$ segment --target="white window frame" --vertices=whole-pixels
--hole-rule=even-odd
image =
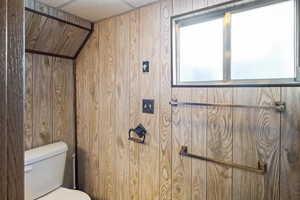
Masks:
[[[171,81],[172,87],[207,87],[211,86],[215,87],[250,86],[256,87],[261,86],[261,87],[274,86],[300,86],[300,29],[299,31],[300,23],[300,0],[239,0],[237,1],[231,2],[209,7],[188,13],[171,17],[171,23],[172,29],[171,33],[172,39],[171,45],[172,51],[172,68]],[[270,79],[238,80],[232,80],[231,77],[231,26],[231,14],[237,12],[265,6],[286,1],[294,1],[295,9],[295,78]],[[224,36],[223,65],[223,81],[204,81],[182,82],[180,80],[180,50],[179,46],[180,42],[180,27],[183,25],[193,24],[208,21],[220,17],[224,17],[224,31],[223,38]]]

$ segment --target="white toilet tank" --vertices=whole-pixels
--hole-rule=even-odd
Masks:
[[[66,144],[62,142],[57,143],[48,145],[33,149],[25,152],[25,200],[34,200],[62,186],[64,174],[66,157],[67,152],[68,148]]]

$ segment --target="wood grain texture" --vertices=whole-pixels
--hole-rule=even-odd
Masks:
[[[73,65],[73,61],[71,60],[44,56],[26,53],[25,76],[25,98],[24,107],[25,111],[24,116],[24,149],[29,150],[33,148],[53,143],[59,141],[63,141],[67,143],[69,150],[67,156],[66,168],[64,182],[64,187],[71,187],[73,182],[73,163],[72,156],[75,150],[75,139],[74,102],[74,88]]]
[[[280,198],[284,200],[295,200],[300,198],[300,175],[299,171],[300,163],[300,159],[299,155],[300,149],[300,115],[300,106],[299,102],[300,94],[300,88],[282,88],[282,101],[286,102],[287,106],[287,111],[282,115],[281,126],[281,158],[280,191]]]
[[[88,104],[88,81],[89,79],[86,67],[79,67],[82,66],[86,66],[91,67],[90,62],[89,55],[90,47],[94,40],[89,40],[85,47],[81,53],[76,61],[76,89],[77,87],[76,94],[76,104],[77,102],[76,108],[77,114],[76,112],[77,134],[77,156],[79,161],[78,166],[79,173],[78,174],[78,181],[79,189],[89,193],[89,182],[93,181],[90,175],[89,166],[90,161],[89,156],[89,135],[87,131],[89,125],[87,120],[89,115]],[[94,32],[92,36],[97,38],[99,36]]]
[[[224,1],[186,0],[163,0],[156,4],[137,9],[123,15],[104,20],[96,25],[99,32],[98,37],[91,39],[77,60],[78,92],[77,115],[78,119],[79,163],[80,186],[95,199],[129,199],[133,200],[152,199],[204,200],[259,199],[279,199],[279,180],[285,180],[281,186],[281,194],[293,199],[298,196],[297,156],[292,157],[298,150],[297,135],[296,114],[279,114],[270,110],[243,110],[232,108],[179,107],[171,109],[168,103],[171,97],[176,97],[181,101],[191,101],[215,103],[234,103],[267,105],[276,100],[280,100],[279,88],[253,88],[249,89],[215,88],[170,88],[170,15],[184,13]],[[234,161],[256,167],[256,159],[266,160],[269,165],[268,173],[262,177],[254,174],[201,161],[179,156],[179,151],[182,145],[187,145],[193,153],[231,162]],[[293,132],[285,135],[285,144],[292,154],[281,159],[281,166],[279,166],[280,153],[278,146],[280,142],[278,129],[280,117],[293,118],[292,123],[285,125],[296,128],[285,128]],[[149,132],[145,145],[127,142],[128,128],[135,128],[141,122]],[[141,103],[144,98],[155,99],[155,115],[142,114]],[[141,73],[141,67],[143,60],[150,61],[150,73]],[[290,102],[297,98],[295,93],[289,92],[288,98]],[[293,187],[287,184],[288,179],[293,181]],[[98,145],[98,154],[93,148]],[[96,165],[95,161],[99,162],[98,170]],[[94,47],[98,43],[99,49]],[[99,115],[94,113],[96,109]],[[281,152],[285,152],[282,147]],[[283,191],[288,191],[286,195]]]
[[[130,128],[136,127],[140,122],[140,116],[139,114],[141,109],[140,104],[141,93],[140,74],[140,25],[140,13],[138,9],[129,13],[129,41],[129,77],[130,93],[129,100],[130,98],[129,108],[130,118],[129,122]],[[131,200],[139,200],[140,195],[139,190],[140,185],[139,178],[140,173],[139,169],[140,163],[140,151],[141,145],[134,143],[130,142],[129,145],[129,196]]]
[[[60,40],[62,41],[62,46],[57,45],[56,50],[53,52],[58,52],[59,55],[71,55],[75,56],[78,51],[81,47],[89,33],[90,32],[84,31],[86,30],[79,29],[73,26],[66,26],[62,35],[62,36],[66,36]]]
[[[154,4],[140,9],[140,33],[142,37],[140,37],[140,65],[142,65],[143,61],[150,61],[151,69],[149,73],[144,73],[140,69],[140,77],[146,87],[141,87],[141,99],[152,99],[156,102],[159,102],[159,92],[160,68],[160,4]],[[140,199],[147,200],[158,200],[160,192],[159,183],[159,117],[160,111],[158,105],[156,107],[153,115],[141,113],[140,122],[144,125],[147,130],[147,138],[146,143],[140,150]],[[141,101],[140,99],[140,108],[142,108]]]
[[[8,156],[7,163],[8,169],[7,178],[7,200],[17,200],[24,199],[24,148],[23,144],[24,126],[24,92],[25,62],[24,47],[25,43],[24,38],[25,32],[24,27],[24,4],[23,0],[11,0],[7,2],[7,74],[7,134],[8,138],[7,147],[7,152]]]
[[[29,54],[26,54],[25,71],[25,105],[24,124],[24,142],[25,150],[28,150],[32,148],[33,144],[33,55]]]
[[[208,109],[207,141],[207,156],[211,158],[229,162],[232,162],[232,108],[221,108],[213,107]],[[232,170],[233,169],[210,163],[207,163],[207,200],[228,200],[232,199]],[[208,102],[213,103],[218,103],[233,104],[233,93],[232,89],[228,88],[209,88],[208,91]]]
[[[192,111],[191,106],[186,106],[182,107],[173,107],[172,110],[172,163],[172,199],[174,200],[191,199],[192,167],[192,160],[189,158],[180,156],[179,153],[182,146],[186,146],[191,147],[192,143],[191,131],[191,113]],[[172,93],[172,99],[177,99],[178,101],[191,102],[191,89],[183,88],[173,88]]]
[[[32,12],[26,11],[26,49],[38,51],[60,55],[65,56],[74,57],[81,46],[84,42],[86,38],[90,31],[86,30],[58,21],[54,19],[48,18]]]
[[[130,54],[128,50],[129,49],[130,31],[129,32],[130,24],[130,19],[129,15],[122,15],[116,18],[116,57],[117,55],[116,64],[116,84],[115,88],[116,98],[116,125],[116,166],[123,166],[117,169],[115,174],[116,180],[116,188],[118,188],[118,191],[116,195],[116,200],[129,200],[129,144],[127,132],[130,128],[129,124],[130,118],[130,107],[125,105],[129,105],[130,101],[130,88],[129,81],[130,65],[129,56]]]
[[[177,15],[185,13],[193,10],[193,0],[173,0],[173,15]]]
[[[6,48],[7,40],[7,25],[6,27],[7,19],[7,0],[0,0],[0,57],[0,112],[0,131],[1,129],[0,136],[0,158],[2,161],[0,164],[0,199],[7,200],[7,163],[7,107],[6,109],[7,101],[7,53],[6,55],[7,47]]]
[[[34,60],[33,79],[33,122],[34,122],[33,129],[33,136],[34,138],[32,147],[37,147],[48,144],[52,143],[53,139],[52,114],[52,68],[53,62],[52,58],[44,56],[36,56]]]
[[[208,3],[210,0],[193,0],[193,10],[195,10],[207,7]]]
[[[233,161],[242,165],[256,167],[259,160],[268,164],[268,171],[266,175],[261,175],[250,172],[234,169],[233,174],[233,199],[236,200],[243,199],[247,200],[272,199],[279,199],[279,174],[280,164],[279,160],[280,146],[280,113],[274,110],[260,109],[251,109],[235,108],[233,112]],[[275,101],[280,101],[280,88],[238,88],[234,90],[234,104],[256,105],[263,106],[273,105]]]
[[[40,30],[39,36],[36,41],[36,43],[31,46],[26,46],[26,49],[31,49],[48,52],[54,52],[54,49],[58,46],[56,45],[61,45],[61,38],[62,40],[64,30],[66,26],[64,23],[51,19],[47,19],[43,27],[44,28]],[[26,40],[31,40],[30,38],[26,38]],[[36,28],[34,27],[33,27],[31,28]]]
[[[52,73],[53,81],[52,79],[53,101],[53,138],[53,142],[64,141],[68,146],[68,151],[67,156],[65,173],[64,180],[64,187],[72,187],[73,179],[73,161],[72,157],[75,152],[75,146],[74,139],[75,135],[74,126],[74,108],[73,104],[74,94],[74,88],[73,65],[73,61],[65,59],[54,58],[54,64],[52,68]]]
[[[85,27],[90,29],[91,27],[91,22],[88,21],[79,17],[72,15],[56,8],[51,7],[46,5],[42,3],[37,0],[25,0],[25,7],[28,8],[35,10],[42,13],[50,15],[69,22],[72,23]]]
[[[84,161],[78,163],[78,168],[81,170],[79,174],[79,188],[90,194],[94,199],[98,199],[100,193],[99,188],[100,175],[99,168],[100,164],[99,157],[101,155],[100,142],[100,128],[99,124],[101,119],[100,112],[100,103],[99,99],[100,91],[100,81],[101,77],[100,72],[100,64],[98,60],[99,52],[99,44],[98,40],[99,36],[99,27],[96,25],[95,30],[85,48],[81,53],[76,63],[76,82],[77,92],[76,90],[77,98],[77,142],[78,160]],[[86,68],[80,68],[83,64],[89,67]],[[91,155],[91,159],[88,159],[88,155]],[[78,105],[85,105],[82,107]]]
[[[100,118],[101,135],[100,146],[100,175],[101,179],[100,190],[100,197],[104,199],[111,200],[116,199],[116,192],[117,188],[115,187],[116,181],[115,177],[116,169],[116,165],[115,159],[111,159],[113,154],[115,157],[116,149],[116,139],[115,141],[116,135],[116,124],[115,120],[116,116],[116,109],[115,111],[116,99],[115,89],[116,83],[116,18],[110,19],[101,22],[101,26],[99,35],[100,45],[100,58],[101,62],[100,73],[100,82],[101,86],[100,93],[101,98],[100,111],[101,109]]]
[[[47,22],[47,18],[43,16],[40,16],[36,14],[29,12],[25,12],[26,21],[25,26],[26,24],[26,47],[34,49],[36,43],[40,36],[41,31],[43,30],[46,22]]]
[[[99,176],[100,178],[99,169],[99,157],[101,154],[102,149],[100,146],[100,138],[102,137],[101,132],[101,128],[98,123],[101,119],[101,115],[100,113],[101,107],[101,103],[98,96],[102,95],[100,90],[100,86],[101,82],[100,81],[102,78],[100,72],[99,74],[100,68],[99,63],[97,57],[99,54],[99,44],[98,40],[99,34],[99,27],[95,27],[95,34],[92,36],[90,45],[89,47],[91,50],[89,62],[89,67],[87,71],[87,101],[89,106],[85,112],[87,112],[86,120],[88,120],[88,129],[84,131],[89,135],[89,144],[88,142],[89,149],[89,153],[91,157],[89,164],[88,170],[91,177],[94,177],[94,179],[89,181],[89,192],[95,200],[99,193],[98,189],[99,185]]]
[[[207,134],[207,126],[208,118],[207,120],[208,109],[205,107],[192,107],[191,132],[192,130],[192,142],[190,150],[193,154],[204,156],[207,156],[207,146],[206,142]],[[192,200],[202,200],[206,199],[207,194],[206,193],[206,186],[207,188],[206,181],[207,183],[206,177],[206,173],[207,167],[206,162],[201,161],[197,160],[192,160],[192,184],[191,182],[192,189],[191,194],[192,192]],[[208,91],[205,87],[204,89],[192,89],[191,100],[193,102],[208,102]]]
[[[160,50],[161,54],[160,61],[161,59],[160,76],[160,93],[159,95],[160,99],[159,110],[160,114],[159,118],[160,144],[160,175],[159,173],[160,181],[160,200],[172,200],[172,147],[171,114],[171,108],[169,104],[171,97],[171,88],[170,84],[171,80],[171,57],[170,36],[171,32],[170,21],[170,17],[172,16],[173,6],[172,0],[162,0],[161,3],[161,8],[160,12],[161,18],[161,34],[160,32],[161,45]]]

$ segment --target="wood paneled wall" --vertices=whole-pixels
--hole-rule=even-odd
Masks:
[[[26,84],[25,107],[25,123],[24,121],[25,133],[24,142],[26,150],[59,141],[63,141],[67,143],[69,149],[67,159],[64,186],[72,186],[73,176],[73,169],[72,156],[74,152],[75,140],[75,132],[74,128],[75,124],[74,111],[74,87],[73,64],[73,60],[51,57],[33,54],[26,54]]]
[[[0,200],[19,200],[24,199],[24,164],[23,141],[23,114],[24,110],[23,106],[24,80],[24,36],[24,11],[23,13],[24,4],[22,0],[0,0],[0,161]]]
[[[25,7],[36,11],[41,13],[55,17],[68,22],[73,23],[77,25],[82,26],[86,28],[91,29],[92,27],[92,25],[89,21],[76,16],[72,15],[61,10],[47,5],[43,3],[38,0],[24,0],[25,6]]]
[[[300,155],[300,104],[298,100],[300,96],[300,88],[170,88],[171,55],[170,44],[170,16],[198,9],[226,1],[214,0],[161,0],[160,2],[125,14],[102,21],[95,26],[95,32],[76,62],[78,147],[79,155],[79,180],[80,188],[87,192],[96,200],[172,200],[276,200],[298,200],[300,196]],[[214,103],[227,103],[257,105],[269,105],[276,101],[283,101],[287,103],[287,111],[281,114],[275,111],[261,109],[185,107],[171,108],[169,104],[170,98],[176,98],[180,101],[200,101]],[[179,156],[179,152],[182,145],[188,146],[190,151],[196,154],[256,167],[259,159],[268,163],[268,171],[266,175],[260,175]],[[137,144],[128,141],[128,129],[134,127],[140,123],[144,124],[148,132],[145,145]],[[151,115],[142,113],[142,99],[155,99],[155,113]],[[142,73],[142,64],[145,60],[150,61],[150,73]]]
[[[26,9],[25,14],[26,18],[26,52],[33,53],[31,52],[47,55],[52,54],[60,56],[64,58],[69,58],[74,59],[78,54],[85,43],[88,37],[92,31],[92,23],[75,16],[65,13],[56,8],[50,7],[39,2],[35,0],[26,0]]]
[[[35,51],[69,57],[74,58],[84,42],[91,31],[67,24],[54,19],[48,18],[32,12],[28,11],[25,12],[26,18],[26,51]]]
[[[0,128],[1,132],[0,137],[0,158],[5,162],[1,162],[0,166],[0,199],[7,200],[7,112],[6,108],[7,100],[7,85],[6,81],[7,71],[7,62],[6,58],[7,56],[6,52],[7,50],[6,46],[7,40],[6,36],[7,29],[6,25],[7,17],[7,5],[5,0],[1,0],[0,3],[0,40],[4,42],[0,44],[0,97],[1,95],[0,102]]]

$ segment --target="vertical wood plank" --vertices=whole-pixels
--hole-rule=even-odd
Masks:
[[[206,145],[206,141],[207,135],[206,137],[207,127],[207,113],[208,111],[206,107],[192,107],[192,119],[191,123],[192,131],[192,145],[190,149],[194,154],[203,156],[207,155]],[[197,160],[192,160],[192,185],[191,183],[192,191],[192,200],[206,200],[206,167],[206,162]],[[192,96],[191,98],[192,102],[208,102],[207,96],[209,91],[205,88],[203,89],[192,89]]]
[[[191,182],[192,177],[191,159],[186,157],[181,157],[179,154],[182,146],[187,146],[190,148],[192,144],[191,137],[191,106],[185,106],[183,107],[173,107],[172,110],[172,163],[172,199],[174,200],[191,199]],[[191,89],[187,88],[172,88],[172,99],[177,99],[178,101],[189,102],[191,101]]]
[[[87,131],[88,129],[88,103],[87,105],[88,99],[88,83],[89,79],[87,69],[91,67],[90,62],[88,55],[92,40],[90,40],[86,45],[85,49],[81,53],[76,61],[76,104],[77,132],[77,140],[78,174],[78,181],[79,189],[89,193],[89,183],[91,178],[89,168],[90,159],[89,154],[89,135]],[[94,37],[95,33],[91,36]]]
[[[86,119],[88,126],[87,133],[89,136],[89,141],[87,150],[89,157],[89,166],[88,168],[90,177],[94,177],[87,182],[89,190],[89,192],[93,199],[98,200],[99,198],[99,184],[100,179],[99,168],[100,165],[99,160],[100,155],[103,150],[100,145],[101,131],[100,123],[101,117],[101,105],[100,97],[101,93],[100,88],[101,82],[100,84],[101,76],[98,56],[99,54],[99,34],[100,26],[95,26],[94,33],[92,37],[91,37],[88,56],[89,61],[89,66],[85,69],[87,72],[87,93],[88,115]]]
[[[185,13],[193,10],[193,0],[173,0],[173,15],[177,15]]]
[[[100,151],[100,175],[101,179],[100,195],[101,199],[113,200],[116,199],[116,195],[117,189],[115,186],[116,182],[115,179],[116,165],[115,159],[112,159],[111,155],[115,155],[116,149],[116,145],[115,141],[116,135],[115,133],[116,129],[115,125],[116,113],[115,107],[116,103],[116,96],[114,91],[116,84],[116,26],[116,22],[115,18],[101,22],[100,37],[100,59],[102,59],[100,70],[101,74],[100,82],[101,86],[100,96],[102,97],[102,101],[100,105],[101,114],[100,117],[101,134]]]
[[[211,107],[208,110],[207,142],[207,153],[208,157],[229,162],[232,162],[232,109],[230,108]],[[210,163],[207,163],[207,200],[232,200],[232,169],[222,166]],[[209,88],[208,91],[208,102],[213,103],[219,103],[232,104],[233,102],[232,98],[233,92],[231,88]]]
[[[147,130],[147,135],[146,144],[140,148],[140,199],[147,200],[158,200],[160,191],[159,186],[159,111],[159,92],[160,70],[160,4],[158,3],[140,9],[140,63],[140,67],[145,60],[150,62],[150,73],[143,73],[141,69],[139,70],[141,79],[140,84],[144,87],[141,87],[141,98],[139,103],[141,112],[142,106],[142,99],[153,99],[156,103],[154,115],[141,113],[141,122]]]
[[[116,18],[116,42],[117,46],[116,51],[117,56],[116,71],[116,85],[115,89],[116,97],[116,138],[116,168],[117,168],[115,176],[116,176],[116,188],[118,188],[118,191],[116,195],[116,200],[129,200],[129,151],[128,130],[130,129],[129,124],[129,117],[130,113],[129,98],[130,89],[129,82],[129,50],[129,23],[129,15],[121,15]]]
[[[282,114],[281,131],[281,162],[280,197],[283,200],[295,200],[300,199],[300,172],[299,174],[300,159],[299,155],[300,149],[300,105],[299,101],[300,97],[300,88],[282,88],[282,101],[286,102],[287,110],[286,112]]]
[[[45,26],[46,21],[47,23],[47,18],[43,16],[38,15],[28,12],[25,13],[26,19],[26,48],[30,49],[34,49],[37,41],[38,41],[41,31]]]
[[[34,55],[33,80],[33,113],[33,133],[34,137],[33,142],[33,147],[36,147],[52,143],[53,139],[52,134],[53,129],[52,128],[52,77],[52,71],[51,67],[53,64],[53,58],[39,55]]]
[[[161,3],[161,31],[160,35],[161,41],[161,54],[160,61],[161,59],[160,76],[160,109],[159,107],[160,115],[159,129],[160,133],[160,175],[159,173],[160,181],[160,200],[172,200],[172,143],[171,120],[171,108],[169,102],[171,99],[171,61],[170,32],[171,34],[170,25],[170,18],[173,11],[173,7],[172,0],[162,0]]]
[[[74,102],[74,92],[73,61],[59,58],[55,58],[52,68],[53,70],[53,80],[52,84],[53,94],[52,92],[53,98],[53,142],[61,141],[65,142],[68,146],[68,151],[67,156],[65,173],[64,180],[64,187],[72,187],[73,179],[73,162],[72,157],[75,151],[74,140],[75,135],[74,134],[74,107],[72,102]]]
[[[208,5],[208,1],[210,0],[193,0],[193,10],[202,9],[200,8],[204,8]]]
[[[279,199],[279,173],[280,165],[279,161],[280,143],[280,113],[274,110],[256,109],[234,108],[233,115],[233,161],[242,165],[254,167],[256,168],[259,160],[268,164],[268,170],[266,175],[262,175],[235,169],[233,171],[233,199],[238,200],[242,199],[247,200],[268,200]],[[268,106],[274,105],[274,102],[280,101],[280,88],[235,88],[234,93],[233,104]]]
[[[99,168],[100,163],[99,160],[101,150],[99,145],[100,141],[100,95],[100,80],[101,78],[99,62],[99,26],[97,25],[90,39],[76,61],[76,85],[77,89],[76,93],[77,97],[77,145],[78,161],[79,159],[78,165],[79,187],[90,195],[94,199],[99,199],[99,193],[100,195],[99,186],[100,188],[99,181],[100,181]]]
[[[140,100],[141,94],[140,86],[141,88],[140,81],[140,37],[140,10],[138,9],[129,13],[130,22],[129,26],[129,35],[130,39],[129,50],[130,82],[129,80],[130,88],[130,102],[129,106],[130,114],[130,128],[136,127],[140,122],[140,116],[139,114],[141,109],[140,106]],[[140,155],[139,153],[140,149],[140,145],[135,143],[129,142],[129,152],[130,150],[129,161],[129,195],[131,200],[138,200],[140,195],[139,190],[140,185],[139,178],[139,173]]]
[[[17,200],[24,199],[24,147],[23,143],[24,127],[24,88],[25,66],[24,43],[25,45],[24,36],[25,33],[24,28],[24,0],[9,0],[7,3],[7,88],[7,125],[8,141],[7,145],[8,161],[8,177],[7,184],[8,186],[7,195],[8,200]]]
[[[33,55],[31,54],[26,54],[25,75],[25,105],[24,124],[24,132],[25,130],[24,137],[24,142],[25,150],[28,150],[32,148],[33,140]]]
[[[7,200],[7,144],[7,107],[6,109],[7,101],[7,57],[7,36],[7,25],[6,27],[7,19],[7,0],[0,0],[0,57],[0,112],[0,131],[1,129],[0,138],[0,158],[2,161],[0,164],[0,199]]]

